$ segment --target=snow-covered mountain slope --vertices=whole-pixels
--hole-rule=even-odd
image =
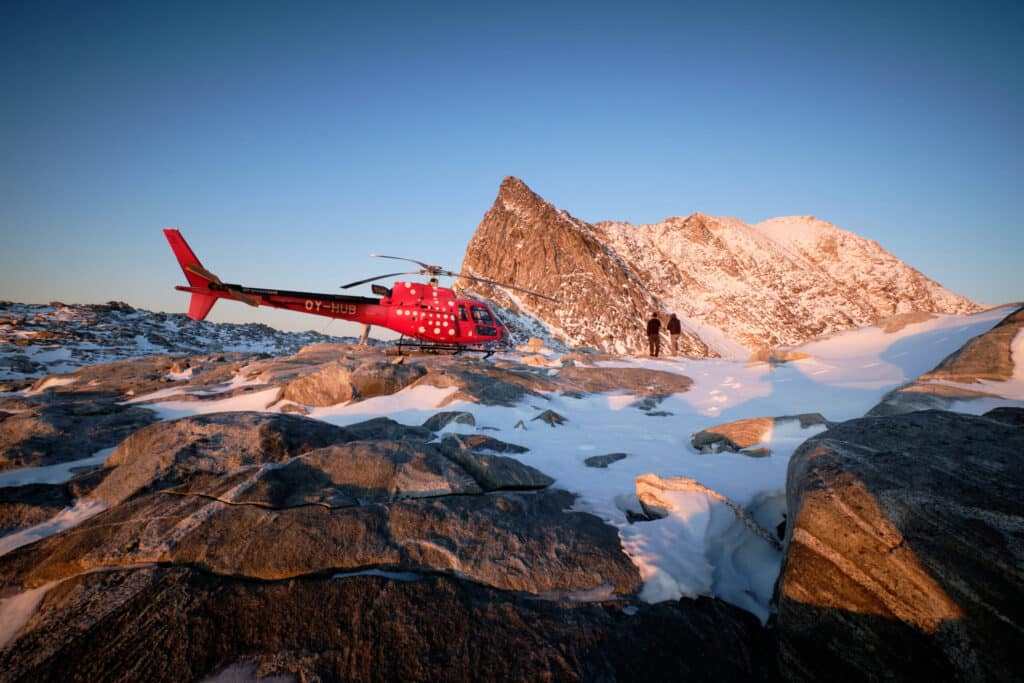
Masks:
[[[683,353],[704,356],[733,356],[758,348],[798,344],[828,333],[867,325],[892,315],[914,311],[965,315],[980,310],[981,306],[940,286],[869,240],[812,217],[776,218],[753,226],[736,219],[694,214],[649,225],[609,222],[589,224],[551,206],[516,178],[506,178],[467,249],[463,271],[561,298],[559,305],[526,296],[514,300],[501,290],[462,280],[456,286],[542,320],[552,336],[572,344],[620,353],[642,353],[646,344],[642,325],[652,311],[678,313],[684,325]]]
[[[174,353],[195,354],[203,353],[252,352],[278,355],[294,353],[304,346],[323,342],[354,341],[311,332],[294,333],[279,331],[262,324],[241,324],[196,322],[181,314],[154,313],[117,302],[100,305],[67,305],[55,302],[49,306],[0,302],[0,382],[36,378],[51,374],[70,372],[82,366],[140,357]]]

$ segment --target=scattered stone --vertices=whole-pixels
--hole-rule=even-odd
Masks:
[[[795,420],[799,422],[801,429],[807,429],[813,426],[822,425],[829,427],[837,424],[829,420],[819,413],[805,413],[801,414],[786,416],[782,416],[774,418],[776,424],[783,422]]]
[[[752,457],[766,457],[772,453],[768,448],[757,446],[770,439],[774,426],[785,422],[798,421],[802,430],[819,425],[829,426],[833,424],[819,413],[806,413],[771,418],[767,417],[745,419],[714,426],[693,434],[690,439],[693,447],[702,453],[718,453],[724,451],[740,453]]]
[[[457,450],[469,450],[476,451],[487,450],[499,453],[526,453],[529,449],[518,445],[505,442],[490,436],[479,434],[464,435],[460,434],[446,434],[442,440],[442,445],[447,448]]]
[[[567,420],[566,418],[551,410],[546,410],[530,420],[532,421],[539,420],[548,424],[553,427],[563,425]]]
[[[447,411],[438,413],[432,416],[425,421],[422,426],[432,432],[438,432],[451,423],[462,424],[472,426],[476,426],[476,420],[472,413],[464,411]]]
[[[691,435],[691,442],[694,448],[703,453],[717,453],[723,451],[738,452],[743,449],[762,443],[769,438],[774,424],[774,418],[750,418],[714,426]]]
[[[608,454],[588,457],[584,460],[584,464],[589,467],[598,468],[606,468],[612,463],[625,459],[628,455],[625,453],[617,452]]]

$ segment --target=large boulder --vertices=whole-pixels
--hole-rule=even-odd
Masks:
[[[1024,429],[995,420],[939,411],[925,411],[903,415],[851,420],[805,441],[790,460],[787,485],[788,519],[785,560],[777,589],[778,666],[785,680],[1017,680],[1024,667],[1024,487]]]
[[[691,434],[691,443],[695,449],[703,453],[716,453],[724,451],[752,454],[757,450],[751,448],[770,441],[775,427],[785,423],[798,422],[801,429],[806,429],[819,425],[828,425],[833,424],[819,413],[806,413],[789,416],[748,418],[712,426]]]
[[[378,358],[357,363],[333,361],[318,365],[307,365],[305,374],[283,382],[280,398],[311,406],[329,406],[354,400],[363,400],[377,396],[394,394],[411,385],[427,373],[423,367],[411,364],[396,365]],[[265,371],[260,376],[274,380],[273,374]]]
[[[0,677],[11,682],[83,680],[191,681],[221,675],[223,680],[474,681],[754,680],[759,674],[756,618],[732,606],[712,599],[632,606],[621,601],[579,602],[567,599],[538,599],[443,575],[323,575],[284,581],[257,581],[213,574],[196,567],[173,566],[82,574],[51,588],[15,644],[0,652]]]
[[[372,568],[451,574],[503,589],[535,594],[602,590],[610,594],[631,595],[640,587],[637,571],[621,548],[616,530],[590,514],[571,511],[574,495],[548,488],[551,478],[510,458],[426,443],[417,437],[422,427],[408,427],[415,438],[358,440],[359,425],[343,428],[300,417],[280,414],[230,413],[194,417],[150,426],[127,439],[106,462],[109,473],[90,495],[110,507],[73,530],[13,551],[0,562],[0,588],[28,589],[99,568],[132,567],[152,562],[198,566],[218,574],[273,580]],[[402,426],[392,422],[390,433]]]
[[[283,462],[295,456],[320,447],[355,440],[344,428],[296,415],[241,412],[199,415],[170,422],[160,422],[135,432],[118,446],[106,462],[107,468],[117,468],[93,491],[93,496],[111,506],[145,488],[166,488],[180,483],[196,473],[225,474],[248,466]]]

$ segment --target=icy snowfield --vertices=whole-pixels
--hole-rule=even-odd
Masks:
[[[512,408],[456,402],[442,409],[472,411],[477,426],[451,424],[447,429],[457,433],[482,432],[531,449],[515,457],[557,479],[555,485],[578,494],[577,509],[595,514],[618,529],[623,546],[644,578],[643,600],[654,602],[688,596],[715,595],[766,619],[782,552],[742,523],[722,498],[700,490],[667,490],[658,494],[670,509],[667,518],[631,524],[626,512],[640,513],[635,480],[643,474],[690,478],[746,509],[761,526],[772,533],[783,520],[787,464],[797,446],[824,426],[801,429],[797,421],[784,422],[764,435],[762,445],[772,450],[769,457],[756,458],[734,453],[702,454],[690,445],[693,432],[742,418],[783,416],[817,412],[835,422],[863,416],[886,392],[928,371],[971,338],[987,331],[1014,309],[1001,308],[970,316],[939,316],[889,334],[872,327],[835,335],[800,348],[812,357],[778,365],[740,360],[665,358],[622,358],[602,365],[652,368],[686,375],[695,381],[689,392],[672,395],[649,413],[632,406],[638,397],[621,393],[595,394],[577,398],[560,395],[529,399]],[[341,426],[384,415],[405,424],[418,425],[439,410],[438,406],[454,389],[415,387],[390,396],[313,410],[309,416]],[[132,402],[152,408],[164,420],[204,412],[263,410],[277,389],[216,401],[153,401],[156,395],[138,397]],[[1024,332],[1014,340],[1015,376],[1006,383],[991,383],[985,388],[1008,398],[958,403],[961,412],[981,413],[997,405],[1024,405]],[[8,485],[63,477],[48,467],[8,473]],[[587,457],[623,452],[627,456],[601,469],[585,465]],[[553,426],[533,419],[543,410],[552,410],[568,419],[563,425]],[[35,540],[48,529],[19,531],[23,542]],[[558,353],[546,352],[553,373],[559,371]],[[51,520],[50,534],[68,527],[64,520]],[[71,510],[64,516],[71,521],[93,510]]]

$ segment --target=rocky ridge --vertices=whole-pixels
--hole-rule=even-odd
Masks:
[[[589,224],[545,202],[517,178],[503,180],[496,200],[481,222],[467,248],[462,270],[562,299],[558,304],[464,280],[455,283],[458,289],[479,294],[509,310],[512,327],[536,335],[541,328],[564,343],[618,353],[645,352],[643,324],[652,311],[677,313],[683,322],[682,353],[693,356],[737,355],[740,347],[749,350],[802,343],[820,335],[874,323],[879,319],[916,311],[963,314],[980,310],[980,305],[948,291],[870,241],[813,217],[777,218],[752,226],[735,219],[695,214],[650,225],[608,222]]]
[[[4,383],[68,372],[80,367],[130,358],[167,354],[218,354],[234,352],[257,352],[278,355],[294,353],[304,346],[324,342],[353,341],[309,331],[300,333],[282,332],[261,324],[242,324],[197,322],[182,314],[173,314],[136,309],[122,302],[86,305],[69,305],[57,302],[46,305],[25,304],[0,301],[0,391]]]

